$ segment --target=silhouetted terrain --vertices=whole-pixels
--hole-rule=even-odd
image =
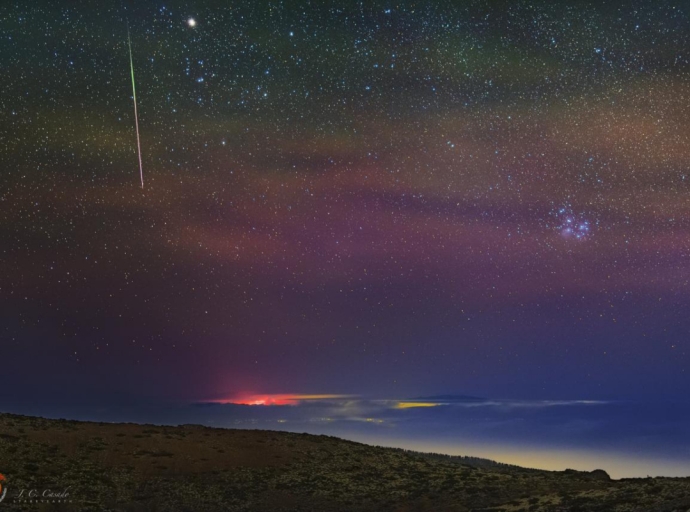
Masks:
[[[486,511],[683,511],[690,509],[690,479],[661,478],[610,480],[605,472],[550,472],[521,468],[470,457],[452,457],[370,446],[325,436],[266,431],[218,429],[192,425],[174,427],[128,424],[92,423],[0,414],[0,471],[7,479],[0,483],[7,492],[0,510],[179,511]],[[33,488],[35,503],[20,502],[18,496],[24,489],[24,500]],[[54,498],[42,501],[45,490],[54,493]]]

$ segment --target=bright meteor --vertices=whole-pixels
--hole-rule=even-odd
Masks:
[[[140,140],[138,120],[138,116],[136,96],[135,82],[132,55],[131,41],[130,37],[129,28],[127,29],[128,35],[128,41],[129,51],[130,65],[132,84],[133,96],[135,119],[138,153],[140,176],[141,184],[142,190],[144,186],[143,175],[143,171]]]

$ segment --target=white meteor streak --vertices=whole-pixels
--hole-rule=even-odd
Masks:
[[[131,39],[130,38],[129,27],[127,30],[128,34],[128,38],[129,54],[131,75],[132,83],[133,97],[135,118],[136,134],[137,138],[138,154],[140,174],[141,186],[143,190],[144,187],[143,174],[143,170],[141,152],[140,137],[139,132],[138,117],[136,95],[134,73],[132,57]]]

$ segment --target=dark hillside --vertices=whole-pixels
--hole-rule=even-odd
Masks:
[[[130,424],[112,424],[54,420],[5,414],[0,416],[0,471],[6,478],[3,487],[7,492],[1,510],[182,511],[458,511],[499,510],[510,511],[686,511],[690,506],[690,479],[634,479],[611,481],[603,471],[587,473],[573,471],[553,472],[530,470],[474,458],[447,457],[365,445],[331,437],[270,431],[216,429],[192,425],[174,427]],[[22,501],[32,489],[32,502]]]

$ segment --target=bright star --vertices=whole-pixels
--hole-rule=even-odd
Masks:
[[[196,20],[193,18],[189,18],[187,22],[190,28],[191,26],[192,28],[196,26]]]

